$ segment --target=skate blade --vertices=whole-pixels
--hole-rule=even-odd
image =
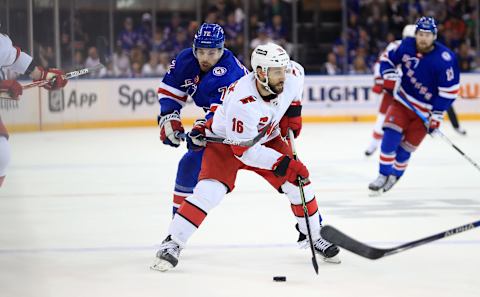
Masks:
[[[169,262],[164,260],[158,259],[157,258],[157,262],[150,266],[150,269],[158,271],[165,272],[173,268],[174,266]]]
[[[340,264],[341,262],[341,261],[337,254],[336,256],[328,258],[324,257],[322,257],[322,260],[327,263],[336,264]]]
[[[366,157],[368,157],[374,154],[375,153],[375,149],[374,151],[370,151],[366,150],[364,153]]]
[[[384,189],[381,189],[376,191],[374,190],[369,190],[369,194],[367,194],[371,197],[377,197],[382,195],[384,191],[382,190]]]

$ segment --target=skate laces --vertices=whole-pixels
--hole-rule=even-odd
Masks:
[[[170,239],[169,240],[165,240],[160,246],[159,253],[159,255],[166,254],[170,254],[175,257],[178,258],[179,254],[182,249],[176,242]]]
[[[319,239],[315,241],[313,245],[314,245],[315,248],[323,252],[325,252],[332,244],[321,237]]]
[[[334,244],[332,244],[321,237],[320,238],[314,241],[313,244],[314,248],[323,252],[325,252],[329,247],[333,245]],[[298,243],[300,247],[300,248],[305,249],[309,248],[309,242],[308,238],[304,240],[299,242]]]

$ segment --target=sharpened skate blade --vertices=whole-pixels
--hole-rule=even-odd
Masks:
[[[324,262],[334,264],[340,264],[341,262],[341,261],[337,254],[336,256],[328,258],[324,257],[321,257]]]
[[[150,266],[150,269],[158,271],[165,272],[173,268],[174,266],[169,262],[164,260],[158,259],[157,262]]]
[[[368,151],[368,150],[364,152],[365,156],[368,157],[369,157],[375,153],[375,149],[374,151]]]
[[[374,190],[369,190],[369,194],[367,194],[371,197],[378,197],[382,195],[383,193],[383,189],[381,189],[376,191]]]

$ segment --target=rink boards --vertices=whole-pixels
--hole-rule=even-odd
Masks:
[[[49,92],[41,88],[26,90],[20,101],[0,100],[0,115],[10,132],[81,128],[147,126],[156,125],[156,119],[159,109],[156,91],[161,78],[146,78],[144,79],[95,79],[71,80],[64,90]],[[326,76],[312,75],[306,77],[305,81],[303,101],[303,113],[305,122],[368,121],[374,120],[379,101],[378,96],[371,91],[373,80],[371,75],[347,76]],[[455,104],[455,108],[461,119],[468,120],[480,120],[480,74],[463,74],[461,78],[461,88],[460,97]],[[199,108],[195,107],[190,98],[182,112],[182,118],[187,125],[196,118],[201,117],[203,113]]]

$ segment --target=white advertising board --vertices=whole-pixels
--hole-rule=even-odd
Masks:
[[[97,79],[73,80],[62,90],[51,92],[41,89],[27,90],[19,101],[5,100],[0,100],[0,115],[10,131],[25,131],[49,129],[151,125],[155,125],[159,107],[157,99],[157,87],[160,79]],[[370,75],[348,76],[325,76],[315,75],[306,77],[304,86],[303,111],[306,120],[316,122],[346,120],[373,120],[378,107],[379,99],[371,90],[373,80]],[[455,104],[457,112],[465,119],[480,119],[480,74],[463,74],[461,78],[461,91],[460,96],[468,99],[459,98]],[[195,106],[190,98],[182,112],[182,118],[189,122],[203,115],[203,111]]]

